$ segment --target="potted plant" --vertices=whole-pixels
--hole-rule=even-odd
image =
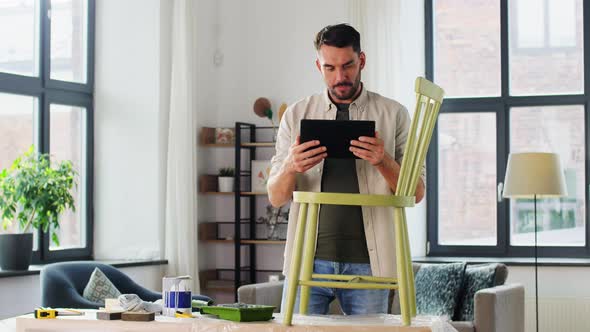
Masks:
[[[59,228],[59,216],[67,209],[75,210],[74,199],[70,190],[76,185],[76,173],[70,161],[62,161],[52,166],[49,155],[35,153],[33,145],[29,150],[14,161],[10,168],[2,170],[0,174],[0,217],[4,231],[10,226],[15,225],[18,233],[0,234],[0,267],[4,270],[27,270],[31,261],[33,238],[32,229],[42,229],[44,233],[50,231],[50,238],[54,244],[59,245],[59,240],[56,232]]]
[[[230,167],[225,167],[227,168],[220,168],[219,170],[218,179],[218,183],[219,191],[222,192],[233,192],[234,190],[234,177],[235,173],[234,169]]]

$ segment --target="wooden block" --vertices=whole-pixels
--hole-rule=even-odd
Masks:
[[[218,179],[217,175],[205,174],[201,174],[203,175],[199,175],[199,182],[198,184],[200,193],[201,192],[214,192],[218,191]]]
[[[217,223],[209,222],[205,223],[200,223],[198,226],[198,234],[199,240],[213,240],[217,239],[218,236]]]
[[[120,320],[122,317],[122,312],[120,311],[97,311],[97,316],[96,316],[98,320]]]
[[[202,127],[201,129],[200,136],[200,140],[201,144],[210,144],[215,143],[215,128],[209,127]]]
[[[155,313],[151,312],[123,312],[122,315],[122,320],[125,321],[144,321],[146,322],[155,320]]]
[[[200,271],[199,274],[200,288],[206,288],[206,286],[209,280],[213,280],[218,278],[216,270],[203,270],[205,271]]]

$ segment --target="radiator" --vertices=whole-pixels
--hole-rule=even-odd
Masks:
[[[590,332],[590,297],[582,298],[561,298],[541,297],[539,300],[539,332]],[[525,300],[525,332],[535,332],[535,301],[534,297],[527,297]]]

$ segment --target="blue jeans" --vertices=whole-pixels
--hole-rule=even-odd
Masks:
[[[319,314],[324,315],[328,313],[330,303],[337,298],[345,315],[387,313],[389,290],[342,289],[335,288],[315,287],[311,287],[308,309],[308,314]],[[366,275],[372,275],[371,272],[370,264],[354,263],[342,263],[315,259],[313,273],[320,274]],[[281,310],[283,314],[286,306],[286,299],[288,279],[285,279],[281,305]],[[294,313],[298,313],[299,306],[300,291],[298,287],[294,309]],[[317,279],[320,281],[326,279]]]

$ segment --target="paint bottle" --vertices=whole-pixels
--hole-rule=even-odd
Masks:
[[[163,280],[162,294],[163,298],[163,306],[162,315],[171,317],[175,317],[176,312],[191,314],[192,310],[191,304],[192,294],[191,290],[192,278],[189,276],[179,276],[177,277],[164,277]]]

